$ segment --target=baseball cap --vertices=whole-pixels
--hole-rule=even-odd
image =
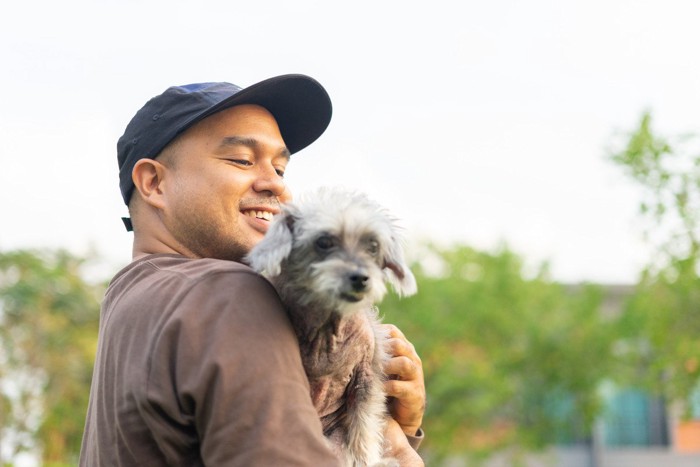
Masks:
[[[332,113],[331,101],[325,89],[313,78],[299,74],[288,74],[267,79],[245,88],[226,82],[211,82],[169,87],[161,94],[149,100],[133,117],[117,144],[120,188],[124,202],[128,204],[134,189],[132,171],[137,161],[144,158],[156,158],[163,149],[180,134],[198,122],[215,113],[236,105],[255,104],[266,108],[275,118],[286,146],[292,154],[306,147],[318,138],[328,126]],[[124,219],[128,231],[131,223]]]

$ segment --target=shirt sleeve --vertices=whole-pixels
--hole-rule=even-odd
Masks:
[[[168,321],[153,351],[146,389],[151,420],[160,434],[159,443],[177,459],[180,448],[196,442],[202,464],[216,466],[284,465],[289,466],[314,465],[323,466],[340,465],[323,436],[320,421],[310,399],[308,383],[302,366],[297,339],[276,293],[269,283],[255,274],[239,271],[214,274],[194,285],[177,306],[177,310]]]
[[[416,434],[412,436],[406,435],[408,441],[410,445],[413,449],[417,451],[425,436],[422,428],[419,428]]]

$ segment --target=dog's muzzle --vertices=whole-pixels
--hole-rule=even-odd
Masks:
[[[369,284],[369,276],[363,271],[354,271],[346,275],[346,285],[340,296],[343,300],[354,303],[362,300],[367,292]]]
[[[367,275],[357,272],[359,273],[354,273],[350,274],[348,278],[352,288],[353,292],[363,292],[366,290],[369,279]]]

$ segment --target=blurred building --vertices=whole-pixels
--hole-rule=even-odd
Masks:
[[[535,467],[700,467],[700,385],[685,407],[669,405],[664,399],[635,388],[622,388],[609,384],[601,388],[605,402],[603,414],[595,425],[591,436],[577,438],[570,438],[543,456],[534,456],[529,465]],[[613,316],[620,312],[627,297],[633,293],[634,286],[607,286],[606,297],[601,310],[604,315]],[[683,414],[689,407],[690,419]]]
[[[524,464],[528,467],[700,467],[700,386],[684,407],[668,404],[664,399],[635,388],[623,388],[605,383],[601,389],[605,403],[603,413],[589,435],[572,417],[570,433],[561,433],[559,444],[543,453],[528,456]],[[602,307],[602,313],[612,316],[620,312],[626,299],[633,291],[633,286],[608,286],[606,292],[606,299]],[[487,462],[487,467],[512,467],[514,460],[506,453]],[[447,464],[456,467],[463,465],[459,459]],[[579,286],[570,286],[574,290]]]

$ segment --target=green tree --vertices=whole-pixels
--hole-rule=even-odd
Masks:
[[[0,416],[0,444],[12,447],[9,459],[0,459],[0,462],[10,463],[16,454],[23,450],[40,450],[45,465],[75,464],[80,448],[96,346],[100,303],[105,284],[88,282],[83,277],[86,258],[79,258],[64,251],[42,252],[23,251],[0,252],[0,393],[2,401]]]
[[[422,356],[428,394],[425,424],[430,433],[425,449],[438,456],[465,454],[478,459],[508,447],[511,451],[526,451],[585,435],[586,427],[598,413],[600,406],[596,387],[610,373],[612,345],[615,339],[615,321],[601,317],[602,289],[593,286],[565,287],[549,280],[546,264],[531,278],[525,273],[522,258],[505,248],[495,253],[480,252],[468,247],[459,245],[448,248],[428,247],[414,268],[420,290],[416,296],[401,300],[389,295],[381,307],[387,321],[398,324],[410,338]]]
[[[626,308],[623,327],[628,344],[629,372],[628,379],[636,384],[678,401],[685,401],[698,386],[700,378],[700,278],[698,274],[700,263],[700,151],[697,146],[698,140],[695,135],[685,135],[669,138],[658,136],[653,130],[651,113],[642,114],[638,127],[628,134],[621,135],[611,153],[611,158],[641,189],[644,198],[640,204],[640,215],[645,222],[644,235],[653,247],[654,255],[641,277],[636,292]]]

